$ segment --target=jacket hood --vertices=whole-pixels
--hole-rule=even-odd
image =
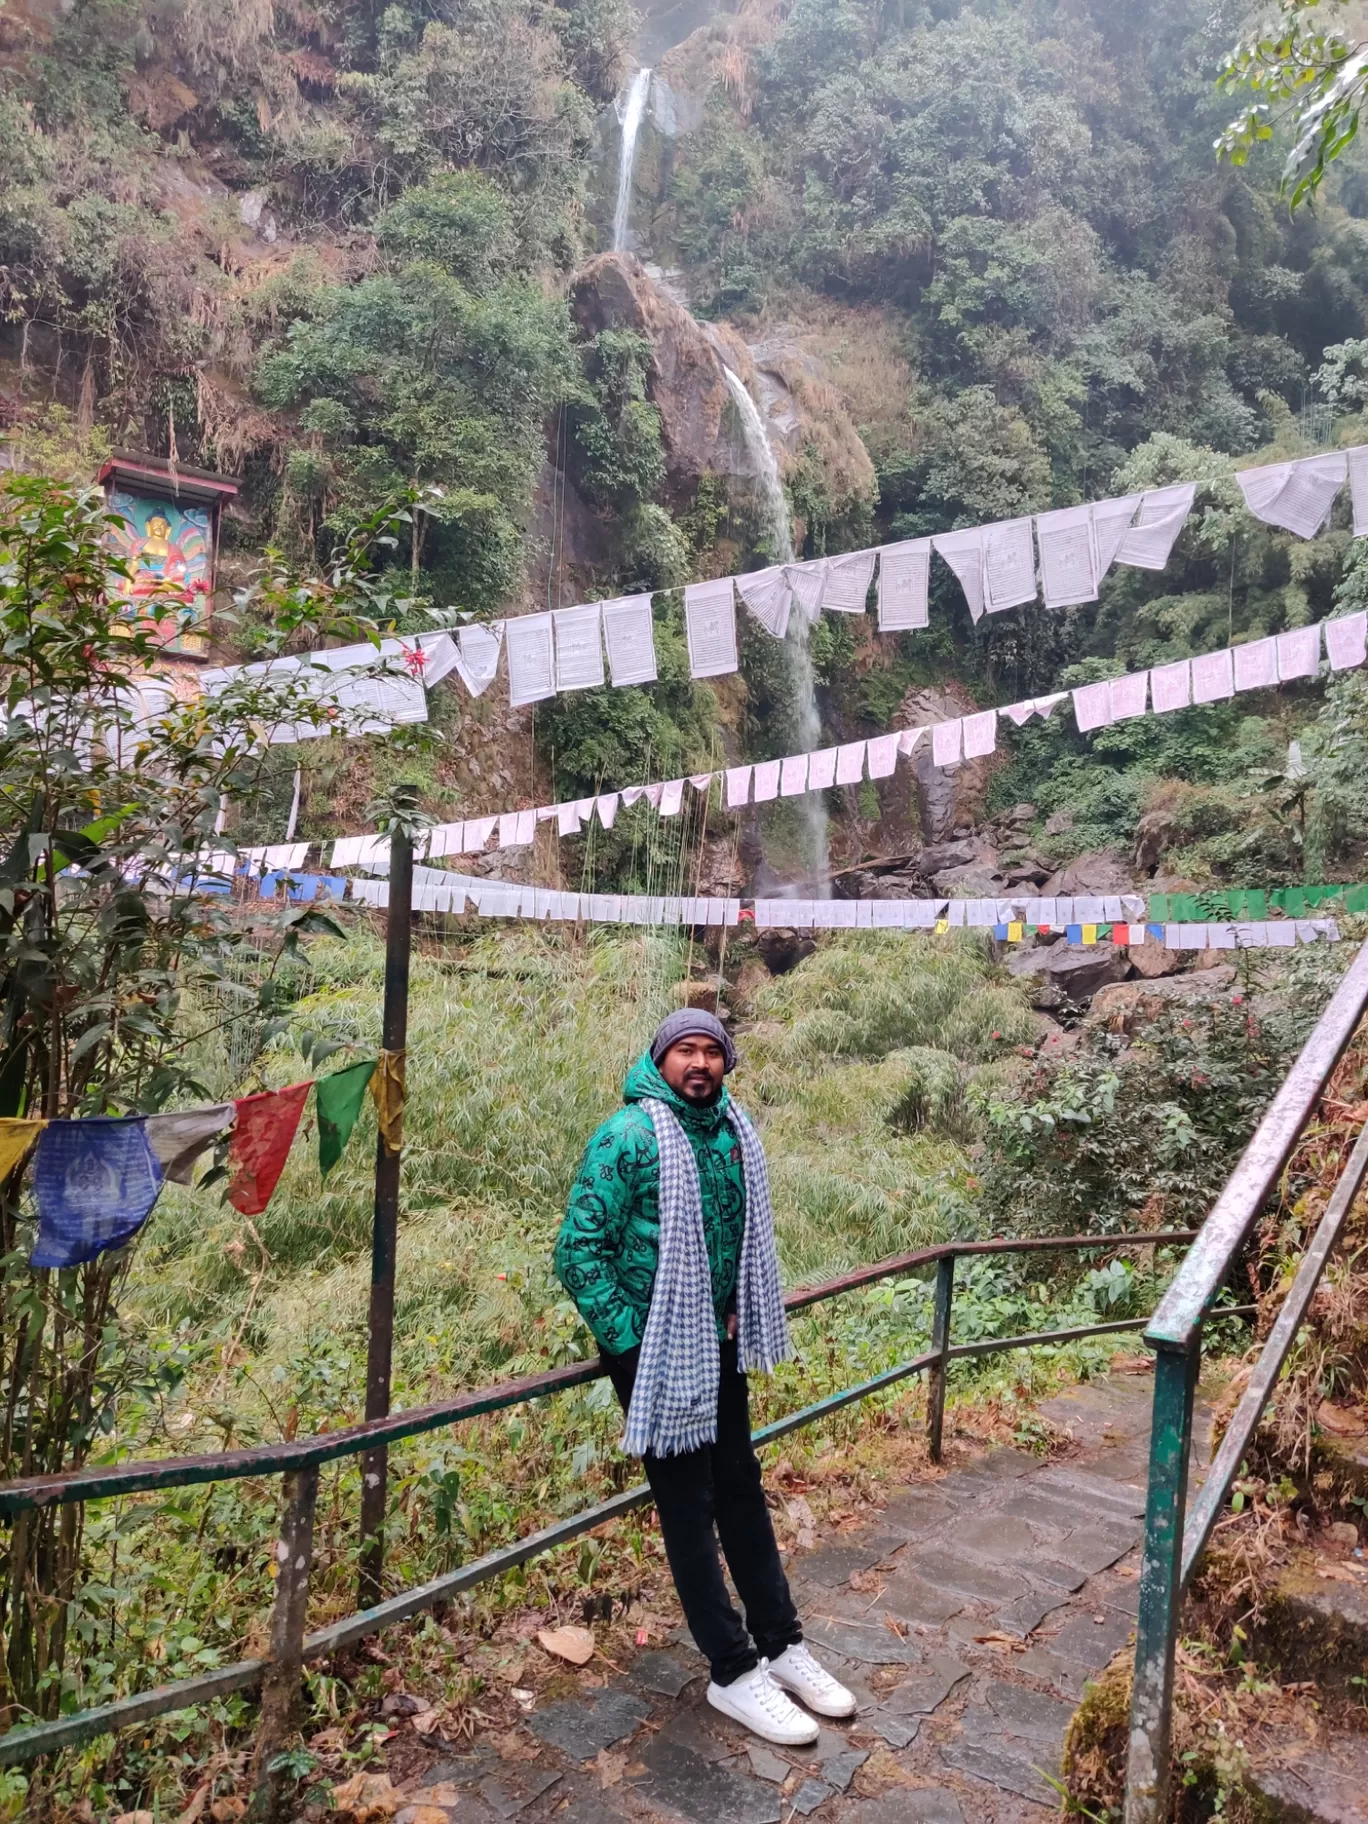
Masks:
[[[644,1099],[656,1099],[665,1103],[684,1124],[714,1132],[724,1123],[731,1099],[725,1086],[716,1102],[706,1107],[700,1107],[686,1100],[669,1086],[647,1052],[631,1067],[624,1082],[623,1097],[626,1103],[640,1102]]]

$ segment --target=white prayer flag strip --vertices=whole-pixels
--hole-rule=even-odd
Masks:
[[[1350,481],[1354,537],[1368,535],[1368,446],[1355,446],[1346,451],[1349,482]]]
[[[992,755],[996,748],[996,710],[988,710],[962,719],[963,755],[966,761]]]
[[[1319,622],[1289,630],[1276,637],[1278,675],[1280,683],[1319,674],[1321,629]]]
[[[553,611],[555,662],[556,692],[603,687],[605,679],[601,626],[601,607],[597,603]]]
[[[1094,542],[1099,579],[1105,575],[1117,558],[1120,547],[1135,518],[1142,499],[1140,493],[1093,503],[1090,509],[1094,533]]]
[[[1131,674],[1110,681],[1110,711],[1113,722],[1145,716],[1147,710],[1149,676],[1148,670]]]
[[[883,632],[925,629],[929,624],[929,582],[931,539],[925,538],[881,547],[879,551],[878,603],[878,628]]]
[[[1080,732],[1090,732],[1098,728],[1109,725],[1113,720],[1111,708],[1110,681],[1103,681],[1077,688],[1072,692],[1076,725]]]
[[[1273,687],[1277,682],[1277,644],[1271,636],[1235,646],[1232,653],[1235,691]]]
[[[757,803],[773,801],[778,795],[780,761],[774,760],[755,764],[753,782],[753,802]]]
[[[1260,520],[1304,538],[1314,538],[1322,529],[1347,476],[1346,452],[1336,451],[1235,473],[1249,511]]]
[[[1360,611],[1350,615],[1333,619],[1324,623],[1326,653],[1333,670],[1340,670],[1360,666],[1368,662],[1368,611]]]
[[[1166,568],[1174,544],[1192,509],[1196,488],[1193,482],[1147,491],[1143,496],[1134,522],[1122,537],[1116,553],[1116,561],[1133,567],[1157,571]]]
[[[1164,713],[1187,707],[1191,704],[1191,662],[1187,658],[1152,669],[1150,675],[1151,695],[1154,713]]]
[[[652,598],[648,593],[603,602],[602,609],[604,634],[612,683],[616,687],[639,685],[655,681],[658,675],[653,631]]]
[[[981,619],[985,610],[983,567],[983,528],[972,528],[933,537],[933,547],[955,574],[963,590],[972,620],[976,623]]]
[[[873,549],[829,558],[822,598],[822,609],[861,614],[865,611],[869,586],[872,579],[876,554]]]
[[[948,768],[958,764],[962,756],[962,724],[958,718],[932,725],[932,757],[934,765],[939,768]]]
[[[738,667],[733,586],[730,577],[712,581],[689,585],[685,588],[685,611],[691,675],[696,679],[734,673]]]
[[[612,829],[617,814],[620,798],[617,792],[599,795],[596,800],[597,809],[600,822],[605,829]]]
[[[866,743],[862,741],[844,745],[837,750],[836,778],[837,785],[854,785],[860,783],[863,778]]]
[[[1100,569],[1091,508],[1087,505],[1057,510],[1035,516],[1044,604],[1050,609],[1096,601],[1099,592]]]
[[[798,607],[810,622],[815,621],[820,611],[829,567],[828,559],[822,558],[799,564],[784,565],[784,578]]]
[[[663,817],[672,817],[681,813],[684,781],[680,779],[663,783],[658,813]]]
[[[509,671],[510,706],[517,709],[555,695],[552,618],[549,611],[517,617],[506,621],[505,632]]]
[[[792,594],[782,567],[775,566],[761,571],[736,577],[736,586],[749,612],[774,638],[783,639],[787,631],[791,612]]]
[[[502,646],[505,622],[500,621],[487,625],[464,625],[455,636],[457,652],[456,671],[472,696],[479,697],[495,678]]]
[[[1032,518],[1025,517],[992,525],[987,528],[984,544],[984,605],[987,613],[996,613],[1037,600],[1036,561]]]
[[[871,780],[892,776],[895,770],[898,751],[898,734],[894,733],[869,740],[866,746],[868,775]]]
[[[804,754],[784,758],[781,764],[780,787],[780,795],[786,797],[796,796],[805,793],[808,787],[809,756]]]
[[[726,780],[726,802],[728,810],[744,807],[750,800],[752,767],[750,765],[727,769],[725,776]]]
[[[1231,649],[1227,648],[1194,657],[1192,661],[1192,700],[1194,704],[1203,704],[1231,697],[1234,693],[1234,681]]]
[[[811,754],[808,758],[808,790],[829,789],[835,784],[838,749],[828,748]]]

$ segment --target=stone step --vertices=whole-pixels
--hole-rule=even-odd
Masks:
[[[1321,1699],[1339,1699],[1362,1705],[1366,1693],[1363,1681],[1368,1674],[1368,1561],[1305,1550],[1279,1572],[1265,1595],[1262,1619],[1254,1637],[1259,1658],[1276,1668],[1282,1682],[1313,1682]]]
[[[1292,1742],[1286,1755],[1271,1754],[1246,1778],[1245,1786],[1254,1818],[1261,1824],[1368,1824],[1368,1736],[1321,1732],[1312,1743],[1303,1735]]]

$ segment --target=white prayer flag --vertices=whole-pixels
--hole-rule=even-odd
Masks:
[[[1117,721],[1145,716],[1147,708],[1149,679],[1148,670],[1128,675],[1110,681],[1110,709],[1112,720]]]
[[[553,611],[555,659],[555,683],[557,692],[589,688],[600,688],[606,683],[601,628],[601,606],[595,603]]]
[[[1079,732],[1088,732],[1110,724],[1114,720],[1111,709],[1110,681],[1103,681],[1075,689],[1072,694],[1076,724]]]
[[[1269,947],[1294,947],[1296,942],[1296,924],[1294,920],[1268,920],[1265,927],[1266,941]]]
[[[774,566],[761,571],[737,577],[736,586],[752,617],[776,639],[783,639],[787,631],[792,607],[792,594],[782,566]]]
[[[828,789],[834,785],[835,779],[837,756],[837,748],[828,748],[811,754],[808,758],[808,790]]]
[[[988,710],[962,719],[963,756],[965,761],[988,756],[996,750],[996,710]]]
[[[596,800],[598,816],[601,824],[605,829],[611,829],[615,821],[619,804],[619,793],[600,794]]]
[[[1276,637],[1278,680],[1284,682],[1300,678],[1317,676],[1319,671],[1321,626],[1318,622],[1286,631]]]
[[[905,757],[912,757],[919,743],[929,734],[929,724],[898,731],[899,750]]]
[[[958,718],[932,725],[932,763],[939,768],[948,768],[958,764],[962,756],[962,722]]]
[[[1022,727],[1035,711],[1035,703],[1033,699],[1028,699],[1021,702],[1003,707],[998,713],[1007,716],[1018,728]]]
[[[597,796],[592,796],[576,801],[575,810],[582,824],[593,820],[597,807]]]
[[[1272,687],[1277,681],[1277,651],[1275,639],[1269,637],[1237,645],[1232,650],[1234,687],[1237,691]]]
[[[820,610],[829,567],[827,559],[821,558],[800,564],[784,565],[783,573],[794,600],[809,622],[815,621]]]
[[[1231,697],[1234,692],[1232,656],[1230,649],[1223,649],[1194,657],[1192,661],[1192,700],[1194,704],[1203,704]]]
[[[726,770],[726,801],[728,810],[744,807],[750,800],[752,769],[751,765],[747,765]]]
[[[581,822],[577,805],[573,803],[562,803],[556,807],[558,834],[562,837],[571,837],[579,834],[581,830]]]
[[[1044,604],[1051,609],[1096,601],[1101,577],[1091,507],[1084,505],[1036,515],[1036,528]]]
[[[623,808],[629,808],[646,795],[648,787],[640,785],[634,785],[621,789],[620,795]]]
[[[689,776],[689,782],[698,793],[705,795],[709,793],[714,775],[709,772]]]
[[[875,551],[866,550],[830,558],[822,598],[822,609],[853,613],[864,613],[875,561]]]
[[[483,852],[499,820],[497,816],[489,816],[466,821],[466,852]]]
[[[602,605],[603,626],[612,683],[615,688],[654,682],[658,675],[653,631],[652,598],[648,593],[605,601]]]
[[[984,543],[984,606],[987,613],[996,613],[1034,601],[1037,597],[1036,560],[1032,518],[1024,517],[986,527]]]
[[[1368,533],[1368,446],[1354,446],[1346,452],[1349,479],[1351,491],[1354,536],[1363,536]]]
[[[1336,451],[1260,468],[1243,470],[1236,473],[1248,509],[1260,520],[1308,539],[1316,536],[1324,526],[1347,475],[1346,452]]]
[[[965,928],[966,922],[966,901],[952,899],[947,902],[945,913],[946,921],[949,927],[953,929]]]
[[[1163,713],[1187,707],[1191,701],[1191,664],[1187,658],[1153,669],[1150,674],[1152,703],[1155,713]]]
[[[897,732],[872,739],[867,744],[867,763],[868,775],[871,780],[892,776],[895,770],[899,746],[899,737]]]
[[[1093,503],[1090,509],[1094,532],[1094,541],[1099,579],[1104,576],[1116,560],[1120,546],[1135,518],[1142,499],[1140,493]]]
[[[953,571],[960,583],[973,621],[977,623],[985,611],[983,563],[983,528],[973,528],[935,536],[932,541],[933,547]]]
[[[733,585],[730,577],[688,585],[685,590],[685,609],[691,676],[697,679],[733,673],[738,669]]]
[[[658,813],[663,817],[672,817],[681,813],[684,781],[680,779],[663,783]]]
[[[525,846],[534,842],[538,815],[536,808],[520,810],[516,815],[513,837],[514,846]]]
[[[1048,719],[1056,708],[1070,697],[1069,691],[1061,691],[1034,699],[1034,710],[1043,719]]]
[[[1195,497],[1195,483],[1187,483],[1147,491],[1144,495],[1134,522],[1121,539],[1115,561],[1134,567],[1157,571],[1166,568],[1174,544],[1191,510]]]
[[[1331,667],[1336,671],[1363,665],[1368,659],[1368,611],[1360,611],[1350,615],[1329,620],[1324,625],[1326,651]]]
[[[505,623],[500,621],[487,626],[475,624],[464,626],[455,635],[457,649],[456,670],[471,695],[479,697],[496,676],[501,649]]]
[[[754,768],[753,783],[753,802],[758,803],[772,801],[778,796],[779,777],[781,763],[777,759],[756,764]]]
[[[931,539],[924,538],[885,546],[879,548],[878,609],[878,628],[883,632],[923,629],[929,625],[929,582]]]
[[[510,706],[516,709],[549,698],[555,694],[552,617],[549,611],[517,617],[506,621],[505,638],[508,651]]]
[[[787,797],[803,794],[808,788],[809,755],[803,754],[784,758],[781,763],[780,786],[780,795]]]
[[[866,743],[862,741],[840,746],[837,754],[836,781],[837,785],[852,785],[860,783],[863,777]]]
[[[466,847],[464,821],[433,826],[428,833],[427,856],[432,859],[463,853]]]

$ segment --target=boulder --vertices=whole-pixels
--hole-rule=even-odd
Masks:
[[[954,868],[942,870],[932,877],[937,895],[960,898],[1000,898],[1009,890],[1007,881],[991,862],[985,860]]]
[[[1132,892],[1136,889],[1134,876],[1124,857],[1114,851],[1085,852],[1070,862],[1042,887],[1041,897],[1078,896],[1097,896]]]
[[[1228,964],[1165,979],[1116,982],[1102,988],[1093,999],[1086,1017],[1087,1024],[1104,1024],[1114,1031],[1129,1033],[1157,1017],[1166,1009],[1175,1005],[1206,1002],[1226,995],[1235,983],[1237,971]]]
[[[1127,970],[1125,954],[1109,941],[1085,948],[1059,943],[1046,947],[1021,948],[1013,953],[1007,964],[1009,974],[1029,982],[1033,1007],[1048,1011],[1058,1007],[1066,1000],[1081,1004],[1090,1000],[1101,988],[1123,980]]]
[[[939,844],[962,827],[971,829],[979,817],[990,778],[997,762],[993,755],[945,769],[934,765],[929,737],[918,742],[912,757],[922,831],[933,844]],[[893,721],[900,729],[928,726],[974,713],[977,706],[958,683],[950,680],[938,688],[913,688],[905,696]]]
[[[775,976],[787,973],[806,957],[814,953],[817,944],[808,933],[786,928],[769,928],[756,932],[755,939],[761,958],[770,975]]]
[[[1129,950],[1130,963],[1134,974],[1144,979],[1154,979],[1173,975],[1183,967],[1186,953],[1176,952],[1159,943],[1147,942],[1131,946]]]

